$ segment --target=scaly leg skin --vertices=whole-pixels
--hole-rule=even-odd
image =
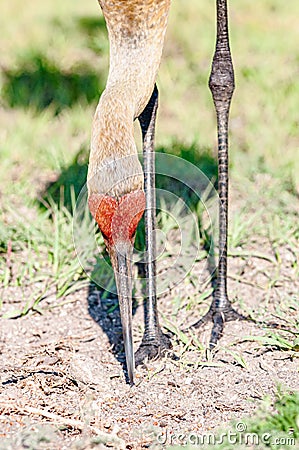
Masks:
[[[154,141],[156,115],[158,104],[158,90],[155,84],[153,93],[145,109],[138,118],[142,130],[144,165],[144,184],[146,200],[145,223],[146,251],[146,262],[145,266],[146,282],[146,296],[144,304],[145,332],[141,344],[135,355],[135,363],[136,367],[142,363],[145,359],[152,359],[162,355],[167,350],[171,348],[170,338],[166,335],[162,333],[158,319],[156,289],[156,238],[155,234],[156,224],[155,174],[155,164]]]
[[[216,47],[213,59],[209,85],[212,95],[216,111],[218,136],[218,180],[219,202],[219,259],[217,283],[210,309],[207,314],[194,325],[197,328],[205,322],[212,319],[213,323],[213,327],[210,340],[210,347],[214,347],[222,334],[225,322],[233,320],[244,320],[246,318],[235,311],[232,307],[227,294],[227,238],[228,216],[228,126],[229,110],[234,88],[234,73],[229,43],[227,5],[227,0],[216,0],[217,8],[217,32]]]

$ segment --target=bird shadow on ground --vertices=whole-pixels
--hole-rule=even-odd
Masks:
[[[66,70],[61,68],[56,62],[52,61],[44,55],[38,52],[33,51],[16,62],[16,69],[5,68],[1,71],[3,76],[2,93],[3,102],[12,108],[29,108],[34,109],[39,112],[50,106],[56,115],[65,108],[71,107],[77,103],[81,102],[84,104],[93,102],[97,100],[104,87],[99,73],[93,68],[86,65],[75,65],[70,69]]]
[[[68,166],[63,168],[56,180],[48,183],[45,188],[40,194],[38,201],[38,206],[42,209],[48,208],[50,203],[53,201],[57,206],[65,208],[72,213],[80,193],[86,182],[88,167],[87,158],[88,152],[86,148],[82,146]]]
[[[88,311],[93,320],[100,326],[108,338],[111,350],[115,357],[123,366],[125,374],[125,358],[122,337],[122,330],[115,283],[111,266],[108,256],[96,255],[91,274],[87,297]],[[56,181],[49,183],[41,194],[39,201],[39,207],[46,208],[50,200],[60,207],[65,207],[72,213],[74,209],[74,199],[77,200],[81,190],[86,184],[88,151],[83,147],[77,154],[71,164],[62,170]],[[181,158],[187,159],[194,164],[210,179],[214,180],[214,185],[217,185],[217,163],[209,151],[199,149],[194,145],[189,147],[176,142],[171,148],[159,148],[156,152],[169,153],[173,150]],[[191,193],[186,187],[175,180],[157,176],[157,188],[169,190],[175,192],[177,196],[184,199],[190,208],[195,210],[199,198]],[[144,224],[142,219],[137,231],[136,247],[138,251],[143,251],[145,247],[145,241]],[[139,277],[143,278],[144,267],[137,264]],[[133,316],[136,312],[138,303],[134,299],[133,304]],[[141,295],[145,296],[144,287],[141,280]],[[196,184],[196,179],[191,181]],[[97,282],[99,278],[101,282]]]

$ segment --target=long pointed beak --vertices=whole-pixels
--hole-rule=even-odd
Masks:
[[[132,330],[132,260],[134,236],[139,222],[145,209],[145,193],[141,190],[135,190],[124,195],[120,198],[90,192],[88,202],[90,211],[97,222],[99,227],[102,232],[107,249],[113,266],[117,287],[120,309],[128,375],[132,385],[134,382],[134,360]]]
[[[111,248],[112,259],[117,287],[120,310],[126,359],[127,369],[130,382],[132,385],[134,382],[134,367],[135,367],[133,346],[132,327],[132,253],[133,247],[131,242],[123,242],[117,244]]]

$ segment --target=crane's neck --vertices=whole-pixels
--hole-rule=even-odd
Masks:
[[[135,104],[134,114],[135,118],[139,116],[145,107],[152,93],[161,59],[169,9],[170,0],[100,0],[108,28],[110,45],[110,65],[107,88],[112,88],[120,83],[130,96],[129,101]]]
[[[132,191],[143,189],[143,175],[141,166],[139,162],[134,138],[133,123],[134,119],[140,115],[148,102],[153,90],[161,58],[167,22],[170,0],[99,0],[106,21],[109,34],[110,50],[110,68],[106,88],[101,97],[94,118],[88,176],[88,185],[89,193],[111,195],[118,198]]]

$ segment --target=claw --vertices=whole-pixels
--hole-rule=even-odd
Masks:
[[[140,346],[135,354],[135,363],[136,367],[142,364],[146,359],[151,360],[165,355],[166,352],[172,348],[170,337],[160,331],[158,339],[152,340],[148,339],[148,340],[144,339]]]

